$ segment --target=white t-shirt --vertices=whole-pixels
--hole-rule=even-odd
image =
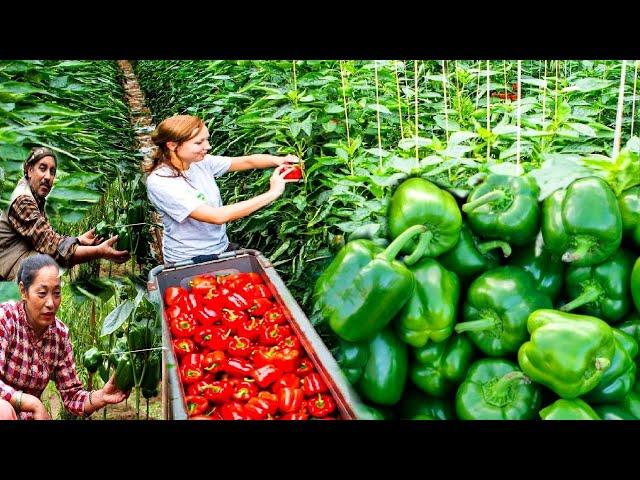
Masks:
[[[164,228],[163,243],[163,255],[166,262],[174,262],[190,259],[198,255],[220,254],[226,250],[229,242],[226,233],[226,225],[219,225],[201,222],[188,217],[198,207],[205,204],[220,208],[223,204],[215,178],[227,172],[231,164],[231,157],[215,156],[207,154],[202,161],[193,163],[183,174],[186,178],[176,177],[174,172],[165,165],[159,167],[148,176],[146,182],[148,198],[161,215]]]

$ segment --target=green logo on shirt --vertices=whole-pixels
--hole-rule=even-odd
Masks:
[[[202,201],[206,201],[206,198],[204,194],[200,192],[198,192],[196,197],[198,197],[196,198]]]

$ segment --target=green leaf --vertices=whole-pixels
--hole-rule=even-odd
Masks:
[[[49,195],[48,199],[56,199],[62,203],[79,202],[95,203],[99,202],[101,195],[100,193],[86,189],[69,187],[61,187],[55,186]]]
[[[325,112],[333,114],[338,113],[344,113],[344,109],[343,105],[334,104],[330,104],[325,107]]]
[[[415,169],[419,169],[419,163],[415,157],[403,158],[396,156],[392,156],[385,164],[395,170],[409,174]]]
[[[457,145],[463,142],[472,138],[475,138],[479,136],[477,133],[466,131],[457,131],[452,134],[449,138],[448,145]]]
[[[16,282],[2,281],[4,282],[0,282],[0,303],[5,302],[11,300],[19,301],[21,299],[20,295],[19,288]]]
[[[376,111],[380,113],[389,114],[391,114],[391,111],[385,106],[381,104],[374,103],[372,104],[367,104],[366,108],[372,110]]]
[[[574,85],[575,89],[582,92],[589,92],[603,89],[608,87],[614,84],[614,82],[597,78],[583,78],[576,81]],[[571,89],[571,87],[567,87],[562,91],[567,91],[567,89]]]
[[[87,114],[82,112],[77,112],[61,106],[55,104],[49,103],[42,103],[35,106],[30,107],[18,110],[16,113],[21,114],[38,114],[56,116],[77,117]]]
[[[407,150],[415,149],[416,145],[420,148],[423,147],[429,147],[433,144],[433,140],[428,138],[419,137],[406,138],[399,141],[398,146],[401,149],[406,151]]]
[[[569,126],[581,134],[590,137],[596,137],[597,135],[596,131],[591,127],[585,124],[579,123],[567,123],[568,127]]]
[[[283,243],[282,243],[270,257],[269,260],[273,262],[274,261],[283,253],[289,248],[290,244],[290,240],[287,240]]]
[[[107,336],[114,332],[124,323],[134,310],[135,306],[131,300],[127,300],[120,304],[105,317],[101,331],[100,336]]]

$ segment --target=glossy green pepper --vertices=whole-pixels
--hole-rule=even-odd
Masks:
[[[356,387],[363,397],[377,404],[384,405],[395,405],[401,398],[406,384],[408,365],[408,354],[406,344],[399,340],[390,328],[385,328],[372,339],[368,343],[369,350],[368,359],[361,378]]]
[[[96,237],[99,237],[105,240],[110,237],[110,233],[112,229],[111,225],[108,225],[106,222],[102,221],[95,225],[95,232],[94,232]]]
[[[416,225],[407,230],[383,250],[369,240],[356,240],[345,245],[316,282],[314,293],[314,307],[337,335],[344,340],[355,342],[372,338],[388,324],[410,298],[414,289],[415,281],[412,273],[404,264],[394,259],[400,250],[412,237],[424,232],[426,227]]]
[[[493,238],[503,240],[511,244],[520,246],[525,245],[534,239],[539,229],[540,209],[538,203],[539,187],[531,177],[521,177],[490,174],[483,183],[476,187],[467,198],[467,203],[462,206],[462,211],[467,214],[470,226],[474,233],[487,238]]]
[[[382,409],[371,406],[361,402],[356,406],[354,407],[357,419],[360,420],[382,420],[389,419],[389,416]]]
[[[161,376],[161,356],[160,351],[156,350],[149,352],[146,362],[146,366],[142,377],[141,384],[142,389],[150,391],[156,390]]]
[[[336,348],[333,353],[334,357],[348,381],[353,385],[357,383],[361,377],[368,360],[369,350],[369,345],[365,342],[347,342],[338,338]]]
[[[399,338],[408,344],[417,347],[422,347],[430,340],[434,342],[441,342],[452,334],[457,313],[460,290],[460,285],[457,276],[443,267],[435,260],[428,258],[424,258],[416,264],[409,267],[414,276],[416,283],[411,297],[404,305],[394,320],[394,325]]]
[[[600,418],[590,405],[580,399],[575,399],[571,400],[565,399],[560,399],[542,409],[539,413],[540,417],[544,420],[600,420]]]
[[[610,258],[596,265],[581,267],[571,265],[566,272],[565,285],[567,296],[571,301],[561,307],[561,311],[570,311],[577,309],[582,313],[594,316],[611,323],[619,321],[628,313],[632,305],[629,287],[630,283],[634,257],[627,251],[620,249],[613,254]]]
[[[455,200],[451,194],[428,181],[420,178],[411,178],[399,184],[391,199],[387,215],[389,231],[392,238],[396,238],[408,228],[415,225],[425,225],[427,230],[420,240],[426,244],[425,256],[435,257],[452,248],[458,240],[462,222],[461,213]],[[402,251],[407,254],[414,250],[416,243],[412,241],[403,247]]]
[[[145,220],[145,202],[141,198],[130,203],[127,209],[127,214],[126,218],[127,224],[134,224],[143,223]]]
[[[131,245],[129,227],[121,225],[116,225],[114,228],[113,235],[118,235],[118,239],[116,245],[114,246],[116,250],[131,250]]]
[[[463,420],[525,420],[535,418],[541,403],[541,391],[538,385],[531,382],[524,373],[520,371],[515,363],[506,359],[485,359],[479,360],[472,364],[463,382],[459,387],[456,394],[455,404],[458,417]]]
[[[115,374],[115,383],[118,389],[124,392],[129,392],[134,385],[134,378],[133,363],[129,353],[124,353],[118,361]]]
[[[414,360],[410,367],[410,378],[417,387],[428,394],[438,397],[443,397],[452,391],[464,378],[474,356],[474,347],[470,340],[464,335],[453,335],[443,342],[437,343],[431,343],[424,347],[412,350]]]
[[[633,337],[613,327],[612,331],[614,336],[615,350],[609,368],[604,372],[600,381],[596,387],[582,397],[587,401],[591,403],[615,403],[623,400],[626,395],[630,392],[636,379],[636,366],[634,359],[638,352],[638,345]]]
[[[626,411],[638,419],[640,419],[640,382],[636,382],[634,386],[632,391],[628,394],[625,397],[618,405]]]
[[[522,268],[514,266],[506,266],[494,269],[484,273],[473,281],[467,290],[467,298],[464,305],[464,322],[454,326],[457,333],[468,332],[469,337],[480,350],[491,356],[499,356],[516,352],[527,337],[527,319],[532,312],[538,309],[552,307],[551,300],[537,288],[532,276]]]
[[[612,190],[600,177],[589,177],[576,180],[565,190],[559,189],[543,201],[542,232],[545,244],[554,255],[561,257],[564,262],[571,262],[579,266],[587,266],[599,263],[607,259],[619,248],[622,237],[622,222],[617,200]]]
[[[96,373],[99,367],[102,362],[102,353],[97,347],[93,347],[84,352],[83,359],[83,364],[89,373]]]
[[[455,411],[452,407],[450,402],[446,400],[429,396],[414,388],[408,387],[404,394],[402,399],[398,406],[400,417],[404,419],[415,419],[452,420],[456,419]]]
[[[640,347],[640,314],[636,311],[634,311],[626,317],[622,323],[616,325],[616,328],[632,337]],[[636,356],[636,366],[640,368],[640,356]]]
[[[630,283],[631,289],[632,298],[636,308],[636,310],[640,311],[640,257],[638,257],[635,262],[632,270]]]
[[[540,234],[535,243],[518,250],[510,257],[509,264],[522,267],[533,276],[538,289],[548,296],[552,301],[556,300],[563,286],[564,264],[553,257],[551,253],[545,246]]]
[[[463,223],[458,242],[454,246],[454,247],[439,257],[438,260],[445,268],[455,273],[464,281],[471,280],[476,276],[486,271],[496,267],[500,265],[500,259],[496,249],[500,248],[504,257],[508,257],[511,253],[511,248],[508,243],[498,240],[482,241],[471,231],[467,225]]]
[[[606,370],[610,365],[615,351],[614,336],[610,326],[598,318],[561,312],[556,310],[542,309],[534,312],[530,315],[527,324],[531,339],[520,347],[518,354],[518,360],[520,367],[532,380],[548,387],[563,398],[571,399],[583,395],[597,386]]]
[[[599,417],[603,420],[637,420],[637,417],[636,417],[619,405],[597,405],[593,407],[593,408]]]
[[[623,230],[623,239],[629,242],[637,248],[640,248],[640,185],[623,191],[618,198],[618,205],[620,210]]]
[[[152,333],[150,327],[150,325],[154,320],[144,317],[140,317],[135,319],[130,323],[128,332],[129,344],[132,351],[147,349],[151,348],[152,338]]]

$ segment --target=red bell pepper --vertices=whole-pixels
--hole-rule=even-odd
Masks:
[[[188,384],[195,383],[203,379],[204,372],[201,366],[188,364],[186,364],[180,367],[180,378],[184,384]]]
[[[284,324],[288,322],[281,307],[275,306],[264,313],[263,317],[267,323],[278,324]]]
[[[279,394],[280,389],[285,387],[294,388],[298,388],[300,385],[300,378],[295,375],[296,374],[290,373],[286,373],[278,380],[272,385],[271,389],[274,394]]]
[[[205,355],[201,353],[194,353],[183,356],[180,360],[180,367],[187,365],[189,366],[200,367],[202,366],[202,361]]]
[[[269,418],[271,416],[269,412],[270,408],[269,402],[265,400],[258,397],[251,397],[248,401],[244,406],[244,410],[252,419],[257,420],[261,420]]]
[[[275,366],[267,364],[255,369],[252,373],[252,376],[255,380],[258,386],[262,388],[266,388],[270,385],[276,381],[283,375],[283,371]]]
[[[257,398],[263,401],[267,406],[269,415],[273,416],[276,414],[278,406],[278,399],[277,395],[267,391],[262,391],[258,393]]]
[[[306,357],[301,360],[301,361],[298,367],[295,372],[298,376],[303,377],[314,371],[315,368],[310,358]]]
[[[273,365],[279,368],[284,372],[293,372],[297,369],[300,359],[301,355],[300,350],[288,348],[283,348],[273,353]]]
[[[199,275],[194,277],[189,281],[189,285],[191,288],[191,293],[204,297],[211,292],[212,289],[215,292],[218,288],[218,284],[214,275],[207,274]]]
[[[239,293],[235,292],[227,295],[222,298],[226,308],[233,309],[241,310],[242,311],[247,310],[250,306],[250,304],[244,296]]]
[[[239,358],[228,358],[225,367],[225,371],[230,374],[234,376],[241,377],[249,376],[253,370],[253,365],[249,361]]]
[[[294,334],[286,337],[281,341],[279,342],[278,346],[282,348],[289,348],[301,350],[301,343],[297,336]]]
[[[210,383],[204,380],[197,381],[199,382],[189,384],[187,388],[187,395],[204,396],[207,389],[209,389],[211,385]]]
[[[244,409],[244,405],[238,402],[230,402],[221,406],[219,410],[221,416],[223,420],[251,420],[251,417],[246,413]]]
[[[301,412],[290,412],[292,413],[287,413],[283,415],[278,419],[282,420],[308,420],[309,417],[307,413]]]
[[[258,388],[253,381],[241,380],[243,381],[230,382],[234,387],[234,392],[232,396],[236,401],[246,402],[252,397],[256,396],[258,393]]]
[[[240,310],[234,309],[224,308],[222,311],[222,327],[226,330],[230,330],[233,334],[237,333],[239,325],[249,319],[249,317],[246,312]]]
[[[314,417],[321,418],[325,417],[330,414],[335,410],[336,406],[334,401],[330,395],[324,394],[318,394],[316,398],[309,399],[308,404],[309,413]]]
[[[165,303],[168,307],[182,302],[186,304],[186,301],[188,293],[184,288],[180,287],[169,287],[165,289],[164,296]]]
[[[200,325],[209,327],[222,320],[222,318],[220,313],[209,306],[207,304],[203,303],[193,310],[193,315]]]
[[[216,373],[220,371],[223,371],[226,363],[226,354],[222,351],[217,350],[215,351],[211,351],[206,353],[202,361],[202,367],[206,375],[207,374]]]
[[[254,298],[251,303],[250,307],[248,309],[249,313],[254,316],[262,316],[266,312],[275,307],[275,304],[266,298]]]
[[[228,345],[230,332],[226,331],[219,327],[199,327],[194,334],[194,340],[202,347],[207,349],[225,351]]]
[[[204,393],[205,397],[217,404],[221,404],[226,402],[230,400],[234,393],[234,388],[228,381],[224,380],[214,381],[210,383],[207,389]]]
[[[326,384],[323,380],[319,373],[313,372],[304,377],[301,382],[302,384],[302,388],[306,396],[314,396],[319,393],[324,393],[328,391],[328,388]]]
[[[281,412],[288,413],[298,411],[302,405],[304,398],[304,394],[302,390],[303,389],[284,386],[278,391],[278,407]]]
[[[195,353],[197,352],[197,348],[195,344],[191,339],[185,338],[180,338],[173,340],[172,344],[174,352],[179,359],[184,355]]]
[[[244,337],[239,337],[237,335],[229,339],[228,344],[227,350],[229,355],[234,357],[247,358],[251,353],[253,347],[252,346],[250,340]]]
[[[280,348],[277,346],[270,347],[266,346],[258,346],[253,350],[252,355],[252,360],[256,368],[259,368],[265,365],[269,364],[273,364],[274,358],[276,353]]]
[[[260,333],[259,324],[256,318],[252,317],[248,320],[241,321],[237,325],[237,334],[240,336],[245,337],[252,341],[258,339]]]
[[[245,298],[250,302],[255,299],[260,298],[264,298],[268,299],[272,298],[271,292],[267,286],[263,284],[248,284],[244,285],[240,291]]]
[[[170,329],[172,335],[176,338],[187,338],[191,337],[194,333],[197,327],[197,321],[193,317],[189,316],[182,316],[172,320]]]
[[[185,397],[185,402],[187,406],[187,412],[190,417],[203,414],[207,409],[209,405],[208,401],[205,397],[201,396],[193,395],[189,395]]]
[[[261,345],[277,345],[288,336],[291,335],[291,331],[290,327],[286,326],[282,326],[277,324],[266,324],[261,327],[260,335],[258,340]]]

